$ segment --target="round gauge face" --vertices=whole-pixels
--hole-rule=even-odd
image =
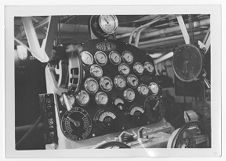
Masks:
[[[144,71],[144,68],[142,64],[138,62],[137,62],[133,65],[133,69],[135,72],[136,73],[140,75],[142,75]]]
[[[87,111],[79,107],[75,107],[69,111],[65,112],[61,120],[61,125],[63,133],[68,139],[75,141],[86,139],[90,134],[92,129],[92,122]]]
[[[127,80],[128,84],[132,87],[134,88],[137,87],[138,83],[138,79],[135,75],[131,74],[129,76],[128,74]]]
[[[95,100],[98,105],[106,105],[108,102],[108,97],[106,93],[102,92],[98,92],[95,97]]]
[[[90,98],[89,94],[85,91],[83,90],[81,90],[76,96],[76,100],[79,105],[84,106],[89,102]]]
[[[130,110],[130,115],[133,116],[139,117],[140,116],[144,113],[144,109],[141,107],[137,106],[133,106]]]
[[[99,88],[98,83],[94,78],[87,78],[85,82],[84,81],[84,86],[87,92],[92,93],[96,93],[97,92]]]
[[[113,86],[112,80],[108,77],[104,76],[106,77],[102,77],[100,80],[100,86],[102,90],[108,92],[112,90]]]
[[[109,58],[112,64],[117,65],[121,63],[121,57],[117,51],[111,51],[109,55]]]
[[[145,62],[144,64],[144,68],[150,73],[153,73],[154,69],[154,68],[153,64],[149,62]]]
[[[151,82],[148,87],[149,87],[149,88],[152,93],[152,94],[157,95],[159,91],[159,85],[158,87],[157,83],[153,82]]]
[[[126,87],[126,81],[124,77],[119,75],[118,75],[114,78],[114,82],[115,86],[122,89]]]
[[[88,65],[92,65],[93,63],[93,57],[91,53],[87,51],[82,51],[80,54],[81,59],[84,64]]]
[[[142,84],[138,86],[138,90],[139,94],[144,95],[142,96],[147,96],[149,92],[149,89],[147,85],[143,84]]]
[[[93,120],[95,121],[100,128],[104,128],[111,127],[113,123],[113,122],[116,118],[116,116],[113,112],[109,111],[106,111],[101,109],[97,111],[95,115]]]
[[[124,51],[122,57],[125,62],[129,64],[133,63],[133,60],[134,58],[131,52],[127,51]]]
[[[125,90],[123,94],[124,98],[129,102],[132,102],[135,98],[135,92],[133,91],[134,90],[129,88]]]
[[[102,66],[106,64],[108,60],[107,55],[103,52],[101,51],[97,51],[94,56],[96,63]]]
[[[95,64],[91,66],[90,69],[90,74],[94,77],[99,78],[103,76],[103,71],[101,67],[99,65]]]
[[[119,65],[118,68],[119,73],[124,75],[128,75],[130,73],[130,69],[128,65],[124,63],[123,63]]]
[[[99,20],[99,25],[103,32],[105,32],[107,34],[113,34],[117,28],[118,26],[118,20],[116,16],[112,15],[100,15]]]

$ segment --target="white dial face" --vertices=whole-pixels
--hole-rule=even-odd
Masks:
[[[96,93],[97,92],[99,87],[97,81],[95,79],[91,78],[87,78],[84,84],[84,86],[87,92],[88,91],[90,93]]]
[[[95,97],[95,100],[98,105],[106,105],[108,102],[108,97],[106,93],[102,92],[98,92]]]
[[[90,67],[90,71],[91,75],[98,78],[102,77],[103,73],[103,72],[102,68],[98,65],[95,64]]]
[[[130,111],[130,115],[133,116],[137,115],[138,116],[144,113],[144,109],[138,106],[133,106],[135,107],[132,107]]]
[[[121,73],[119,74],[128,75],[130,71],[130,70],[129,66],[127,64],[123,63],[118,66],[118,71]]]
[[[126,87],[126,82],[123,76],[118,75],[118,77],[117,75],[114,79],[114,83],[116,87],[121,88],[121,89]]]
[[[93,57],[91,53],[87,51],[84,51],[80,53],[81,59],[84,64],[88,65],[92,65],[93,63]]]
[[[117,65],[121,63],[121,58],[118,52],[114,51],[111,51],[109,55],[110,60],[113,64]]]
[[[147,85],[143,84],[142,84],[138,86],[138,91],[140,94],[145,96],[148,95],[149,91],[149,89]]]
[[[110,15],[100,15],[99,20],[99,26],[101,27],[102,31],[106,33],[107,34],[113,34],[118,26],[118,20],[116,16]]]
[[[102,122],[108,117],[112,119],[115,119],[116,117],[112,112],[106,111],[107,112],[103,112],[100,116],[98,120]]]
[[[108,59],[105,53],[101,51],[97,51],[94,56],[95,60],[97,63],[98,64],[102,66],[106,64],[108,60]]]
[[[138,79],[135,75],[131,74],[127,77],[127,81],[130,86],[135,88],[136,86],[137,88],[138,83]]]
[[[132,89],[128,88],[130,89],[126,89],[123,94],[125,99],[129,102],[132,102],[135,98],[135,93]]]
[[[158,94],[159,90],[159,85],[158,87],[157,83],[153,82],[151,82],[148,87],[149,87],[149,88],[153,95],[154,93],[154,95]]]
[[[129,64],[133,63],[133,58],[134,60],[132,53],[128,51],[124,51],[122,57],[125,62]]]
[[[102,77],[100,80],[100,86],[102,90],[107,92],[112,90],[113,86],[112,80],[108,77]]]
[[[86,91],[82,90],[76,95],[76,99],[79,105],[83,106],[87,104],[88,103],[90,99],[89,95]]]
[[[142,64],[138,62],[136,62],[133,67],[133,69],[136,73],[141,75],[142,73],[143,75],[144,69],[144,68]]]
[[[146,62],[144,63],[144,67],[149,73],[153,73],[154,69],[153,63],[152,65],[150,62]]]

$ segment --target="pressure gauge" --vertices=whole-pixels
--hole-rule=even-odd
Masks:
[[[129,88],[125,90],[123,94],[124,98],[129,102],[132,102],[135,98],[135,93],[133,89]]]
[[[109,58],[112,64],[117,65],[121,63],[121,57],[117,51],[111,51],[109,55]]]
[[[133,66],[133,70],[136,71],[134,72],[140,75],[142,75],[144,71],[144,67],[143,66],[140,62],[136,62]]]
[[[108,77],[104,76],[106,77],[102,77],[100,80],[100,86],[103,91],[108,92],[112,90],[113,86],[112,80]]]
[[[158,87],[157,83],[153,82],[151,82],[148,87],[149,87],[149,88],[153,95],[157,95],[159,91],[159,85]]]
[[[136,106],[132,106],[130,109],[129,115],[130,114],[132,116],[136,117],[138,120],[144,112],[144,109],[142,107]]]
[[[106,105],[108,102],[108,97],[106,93],[102,92],[98,92],[95,97],[95,100],[98,105]]]
[[[122,89],[126,87],[126,81],[124,77],[120,75],[118,75],[114,78],[114,82],[115,86]]]
[[[140,84],[137,89],[139,93],[140,94],[144,96],[147,96],[149,92],[149,90],[148,86],[144,84]]]
[[[76,95],[76,100],[79,105],[84,106],[88,103],[90,99],[89,95],[86,91],[82,90]]]
[[[112,112],[108,110],[99,109],[95,114],[93,120],[96,124],[98,128],[99,127],[101,130],[101,131],[105,130],[109,128],[114,124],[114,120],[117,119],[116,115]]]
[[[110,35],[108,34],[113,34],[117,28],[118,26],[118,20],[116,16],[112,15],[100,15],[99,18],[99,25],[102,31],[107,34]]]
[[[90,69],[90,74],[94,77],[98,78],[102,77],[103,73],[103,71],[101,67],[99,65],[95,64],[91,66]]]
[[[130,73],[130,69],[128,65],[124,63],[123,63],[119,65],[118,68],[119,73],[124,75],[128,75]]]
[[[127,63],[129,64],[133,63],[133,60],[134,58],[131,52],[127,51],[124,51],[122,55],[123,60]]]
[[[127,81],[130,86],[134,88],[137,87],[138,83],[138,79],[135,75],[131,74],[129,74],[127,78]]]
[[[146,69],[149,73],[153,73],[154,69],[153,63],[152,65],[150,62],[145,62],[144,65],[145,71]]]
[[[87,78],[85,82],[84,81],[84,86],[87,92],[92,93],[96,93],[98,91],[99,85],[98,87],[98,82],[93,78]]]
[[[106,64],[108,60],[107,55],[103,52],[101,51],[97,51],[94,56],[96,63],[102,66]]]
[[[91,53],[87,51],[82,51],[80,54],[81,59],[84,64],[87,65],[92,65],[93,63],[93,57]]]

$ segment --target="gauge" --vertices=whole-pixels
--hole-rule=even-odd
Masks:
[[[131,74],[129,76],[128,74],[127,80],[128,84],[132,87],[134,88],[137,87],[138,83],[138,79],[135,75]]]
[[[144,84],[140,84],[138,87],[138,90],[139,94],[144,95],[142,96],[147,96],[149,92],[149,90],[148,86]]]
[[[116,118],[116,116],[113,112],[106,110],[108,111],[101,109],[97,111],[94,117],[94,122],[96,122],[99,127],[102,128],[107,128],[112,126],[113,122]]]
[[[117,65],[121,63],[121,58],[118,52],[116,51],[111,51],[109,55],[109,58],[112,64]]]
[[[142,107],[136,106],[132,106],[130,109],[129,115],[130,114],[132,116],[138,117],[138,118],[144,113],[144,109]]]
[[[149,73],[153,73],[154,69],[153,63],[152,65],[150,62],[146,62],[144,63],[144,67]]]
[[[132,102],[135,98],[135,93],[133,89],[129,88],[125,90],[123,94],[124,98],[129,102]]]
[[[95,64],[91,66],[90,69],[90,73],[93,77],[97,77],[98,78],[102,77],[103,73],[103,71],[101,67],[99,65]]]
[[[87,92],[92,93],[96,93],[97,92],[99,88],[98,83],[94,78],[87,78],[85,82],[84,81],[84,86]]]
[[[116,16],[112,15],[100,15],[99,20],[99,25],[103,32],[105,32],[107,34],[113,34],[117,28],[118,26],[118,20]]]
[[[121,110],[123,110],[124,101],[120,98],[115,98],[113,103],[114,105],[115,106]]]
[[[134,60],[132,53],[128,51],[124,51],[122,55],[123,60],[127,63],[129,64],[133,63],[133,58]]]
[[[108,60],[107,55],[103,52],[101,51],[97,51],[94,56],[96,63],[102,66],[106,64]]]
[[[148,87],[149,87],[149,88],[152,93],[152,94],[157,95],[159,91],[159,85],[158,87],[157,83],[153,82],[151,82]]]
[[[75,107],[69,111],[66,111],[63,115],[62,119],[61,120],[61,125],[63,133],[67,138],[74,141],[86,139],[90,134],[92,129],[92,122],[87,111],[79,107]]]
[[[136,62],[133,66],[133,70],[136,71],[134,72],[140,75],[142,75],[144,71],[144,67],[143,66],[140,62]]]
[[[93,63],[93,57],[91,53],[87,51],[82,51],[80,54],[82,62],[87,65],[92,65]]]
[[[106,93],[102,92],[98,92],[95,97],[95,100],[98,105],[106,105],[108,102],[108,97]]]
[[[103,91],[107,92],[112,90],[113,86],[112,80],[108,77],[104,76],[106,77],[102,77],[100,80],[100,86]]]
[[[89,95],[86,91],[82,90],[76,95],[76,101],[77,101],[79,105],[83,106],[87,104],[88,103],[90,99]]]
[[[114,83],[116,87],[121,88],[121,89],[126,87],[126,81],[124,77],[120,75],[117,75],[114,79]]]
[[[118,71],[121,73],[119,74],[128,75],[130,71],[130,70],[129,66],[127,64],[123,63],[118,66]]]

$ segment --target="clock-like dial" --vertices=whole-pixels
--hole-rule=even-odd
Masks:
[[[126,87],[126,81],[124,77],[120,75],[118,75],[114,78],[114,82],[115,86],[122,89]]]
[[[84,64],[87,65],[92,65],[93,63],[93,57],[91,53],[87,51],[82,51],[80,54],[81,59]]]
[[[100,51],[97,51],[94,56],[95,60],[97,63],[98,64],[102,66],[106,64],[108,60],[107,56],[104,52]]]
[[[128,65],[125,63],[123,63],[119,65],[118,68],[119,73],[124,75],[128,75],[130,73],[130,69]]]
[[[123,60],[127,63],[129,64],[133,63],[134,58],[131,52],[129,51],[124,51],[122,55]]]
[[[76,96],[76,100],[79,105],[84,106],[89,102],[90,98],[89,94],[85,91],[83,90],[81,90]]]
[[[99,25],[102,31],[107,34],[113,34],[117,28],[118,26],[118,20],[116,16],[112,15],[100,15],[99,18]]]
[[[94,77],[99,78],[103,76],[103,71],[101,67],[99,65],[95,64],[91,66],[90,69],[90,74]]]
[[[109,58],[112,64],[117,65],[121,63],[121,57],[117,51],[111,51],[109,55]]]
[[[133,89],[129,88],[125,90],[123,94],[124,98],[129,102],[132,102],[135,98],[135,93]]]

